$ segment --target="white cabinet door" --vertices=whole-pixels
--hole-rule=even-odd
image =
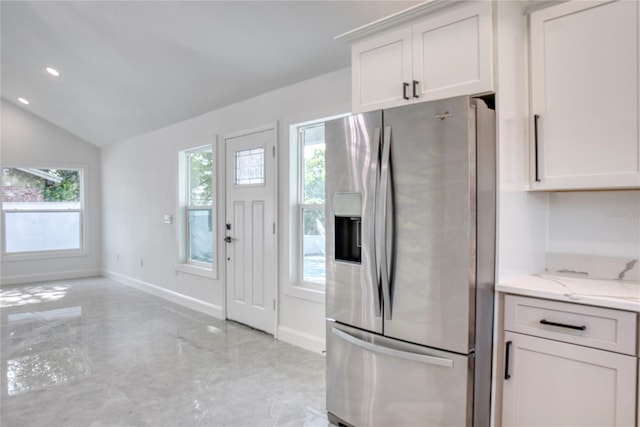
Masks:
[[[505,378],[503,384],[503,426],[635,426],[636,387],[636,361],[635,357],[505,331]]]
[[[352,104],[354,112],[361,112],[397,106],[410,102],[410,89],[408,85],[412,78],[412,57],[411,30],[410,26],[392,31],[358,43],[352,46]]]
[[[462,95],[476,94],[493,90],[493,71],[491,2],[472,2],[470,5],[428,18],[413,25],[413,79],[417,81],[418,95],[424,101]]]
[[[478,1],[437,9],[426,16],[422,14],[408,22],[391,30],[368,37],[352,45],[352,112],[361,112],[462,95],[473,95],[493,91],[493,52],[492,1]]]
[[[639,101],[639,89],[638,78],[640,1],[619,0],[610,2],[571,1],[532,13],[530,17],[532,134],[532,189],[640,188]]]

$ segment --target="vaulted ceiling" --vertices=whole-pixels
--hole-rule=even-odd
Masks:
[[[6,1],[0,3],[1,96],[5,99],[98,146],[115,143],[296,82],[349,66],[350,61],[349,46],[332,38],[337,35],[418,3],[414,1],[243,1]],[[55,67],[61,75],[55,78],[46,72],[46,67]],[[29,105],[18,104],[19,96],[29,100]]]

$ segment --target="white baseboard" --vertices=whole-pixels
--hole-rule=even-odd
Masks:
[[[278,331],[277,339],[293,345],[298,346],[313,352],[324,354],[326,347],[325,340],[316,336],[312,335],[287,327],[279,326]]]
[[[223,314],[222,307],[209,303],[194,298],[162,287],[117,273],[109,271],[102,271],[103,276],[116,281],[120,283],[175,303],[205,314],[215,317],[219,319],[223,319]]]
[[[43,273],[8,276],[2,276],[0,280],[0,286],[23,284],[52,281],[92,277],[101,276],[103,271],[95,269],[97,270],[77,270],[57,272],[51,272]]]

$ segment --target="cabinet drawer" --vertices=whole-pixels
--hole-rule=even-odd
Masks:
[[[636,355],[636,333],[637,321],[635,313],[611,309],[533,298],[510,295],[505,295],[505,330],[527,334],[630,355]]]

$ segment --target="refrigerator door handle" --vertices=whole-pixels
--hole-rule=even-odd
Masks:
[[[374,198],[371,211],[372,219],[368,221],[367,228],[368,239],[370,248],[375,248],[376,242],[377,199],[378,195],[379,177],[379,165],[381,138],[381,128],[377,126],[374,130],[374,150],[371,171],[373,186],[373,193]],[[376,250],[370,252],[372,260],[369,264],[369,279],[373,287],[374,309],[376,318],[382,316],[382,306],[380,296],[379,263]]]
[[[409,352],[371,343],[360,339],[338,329],[332,327],[332,333],[338,337],[348,342],[365,350],[376,353],[417,362],[449,368],[453,368],[453,360],[439,357]]]
[[[378,204],[376,208],[376,259],[379,264],[380,280],[380,285],[382,288],[383,299],[385,308],[385,319],[391,320],[392,314],[390,284],[387,239],[387,229],[388,213],[387,209],[388,195],[390,188],[390,155],[391,133],[391,127],[388,126],[384,128],[384,139],[382,149],[382,155],[380,169],[380,186],[378,194]]]

